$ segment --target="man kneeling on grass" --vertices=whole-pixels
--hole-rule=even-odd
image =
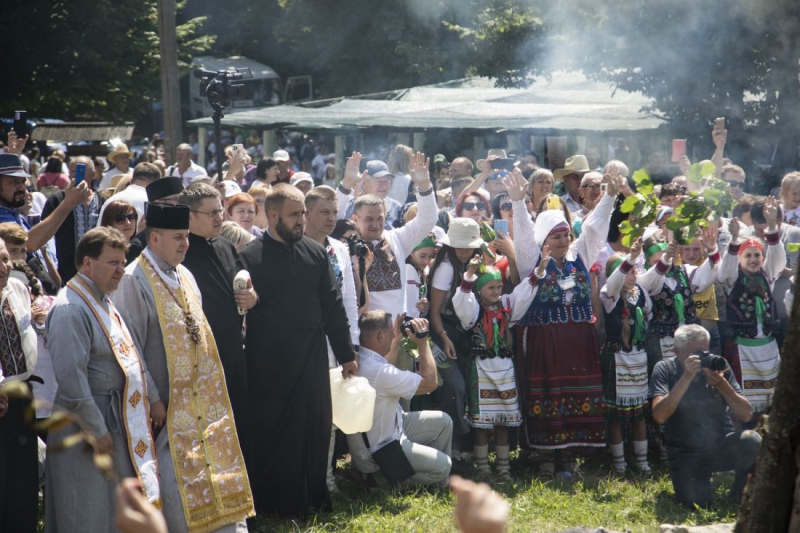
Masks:
[[[658,424],[664,424],[671,478],[676,497],[683,505],[709,507],[713,496],[710,481],[712,472],[735,470],[736,476],[730,492],[731,501],[740,502],[748,473],[752,470],[761,441],[761,436],[753,431],[735,431],[730,418],[730,412],[740,420],[749,420],[753,413],[751,403],[742,396],[740,387],[724,359],[707,353],[710,337],[704,328],[698,325],[686,325],[677,329],[674,336],[675,358],[659,361],[655,366],[650,383],[653,419]]]
[[[441,411],[403,412],[399,402],[400,398],[410,399],[414,396],[433,392],[437,387],[437,376],[435,364],[428,341],[428,322],[424,319],[413,319],[410,326],[401,333],[402,314],[392,323],[391,314],[384,311],[368,311],[359,318],[360,344],[358,352],[359,375],[367,379],[377,393],[372,428],[368,433],[348,435],[348,443],[355,466],[361,473],[374,475],[381,469],[389,482],[397,472],[387,472],[387,466],[393,469],[406,458],[413,470],[406,470],[406,475],[400,475],[398,481],[405,479],[412,484],[446,487],[451,467],[452,419]],[[393,365],[400,343],[405,335],[415,344],[419,353],[419,372],[402,371]],[[399,457],[390,455],[392,449],[403,454]]]

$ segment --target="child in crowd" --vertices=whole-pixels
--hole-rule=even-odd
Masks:
[[[663,242],[660,230],[646,240],[643,245],[646,262],[649,269],[639,277],[638,283],[653,299],[653,318],[648,331],[648,369],[650,373],[657,362],[664,358],[674,358],[673,335],[678,327],[688,324],[699,324],[693,301],[694,294],[700,293],[712,285],[716,277],[719,261],[719,254],[716,246],[718,230],[716,224],[709,224],[703,231],[702,241],[706,250],[707,259],[699,266],[672,264],[678,249],[677,242],[669,243]]]
[[[648,397],[648,375],[646,345],[647,322],[652,316],[652,302],[648,293],[637,284],[636,262],[642,251],[642,241],[638,239],[627,256],[617,253],[608,257],[606,269],[607,281],[599,293],[604,308],[606,340],[601,351],[600,357],[603,374],[603,398],[608,429],[607,436],[612,456],[612,469],[618,475],[626,472],[622,431],[622,423],[631,423],[636,467],[642,473],[649,474],[651,470],[647,458],[648,445],[645,420],[649,412]]]
[[[407,278],[406,295],[406,315],[413,317],[423,317],[427,315],[429,304],[428,300],[427,279],[430,265],[436,254],[436,237],[431,233],[419,244],[413,250],[406,259],[406,274]]]
[[[729,225],[732,239],[719,272],[719,279],[728,294],[726,310],[729,333],[726,337],[726,355],[746,398],[750,401],[754,413],[766,412],[771,402],[780,365],[779,348],[774,336],[778,328],[775,304],[772,291],[786,264],[786,254],[777,229],[778,209],[776,199],[770,197],[765,201],[764,214],[768,224],[766,233],[767,247],[765,259],[764,246],[760,240],[752,239],[739,242],[740,223],[734,218]]]
[[[488,446],[489,432],[494,429],[497,460],[496,465],[498,481],[510,482],[508,427],[517,427],[522,424],[513,359],[513,339],[510,329],[526,312],[536,293],[535,284],[528,279],[519,284],[510,295],[503,295],[503,280],[500,271],[493,266],[483,267],[483,261],[478,254],[470,262],[460,287],[453,297],[453,306],[462,326],[469,336],[469,369],[467,377],[467,420],[475,430],[473,447],[477,466],[479,479],[485,480],[490,477],[488,458]],[[541,265],[546,266],[549,261],[548,247],[544,247]]]
[[[785,223],[794,226],[800,225],[800,172],[792,172],[785,175],[781,183],[780,194],[784,220]]]
[[[693,295],[693,301],[696,315],[702,326],[710,333],[710,352],[716,354],[722,354],[722,349],[718,325],[719,315],[718,311],[715,285],[711,284],[708,288]],[[702,240],[696,238],[690,243],[679,247],[681,263],[687,265],[700,266],[706,258]]]

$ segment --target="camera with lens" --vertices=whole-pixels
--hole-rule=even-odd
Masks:
[[[722,371],[726,370],[727,366],[726,360],[722,357],[706,351],[698,352],[694,354],[698,356],[700,360],[701,368],[707,368],[713,371]]]
[[[405,337],[408,337],[406,330],[407,329],[413,332],[412,317],[405,315],[400,326],[401,331]],[[426,329],[415,333],[416,338],[423,339],[429,335],[429,330]]]
[[[347,239],[347,243],[349,250],[350,255],[356,257],[363,258],[367,256],[369,252],[369,250],[364,240],[358,238],[356,235],[353,235]]]

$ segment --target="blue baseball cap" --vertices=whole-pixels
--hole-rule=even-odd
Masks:
[[[389,171],[388,166],[383,161],[377,160],[372,160],[367,163],[367,171],[369,176],[374,178],[378,178],[386,176],[393,178],[393,174]]]

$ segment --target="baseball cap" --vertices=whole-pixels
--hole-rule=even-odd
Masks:
[[[376,160],[372,160],[367,163],[366,168],[369,176],[374,178],[378,178],[388,176],[394,178],[393,174],[389,171],[388,166],[382,161]]]
[[[289,161],[290,157],[287,151],[283,150],[275,150],[272,156],[272,160],[280,162]]]

